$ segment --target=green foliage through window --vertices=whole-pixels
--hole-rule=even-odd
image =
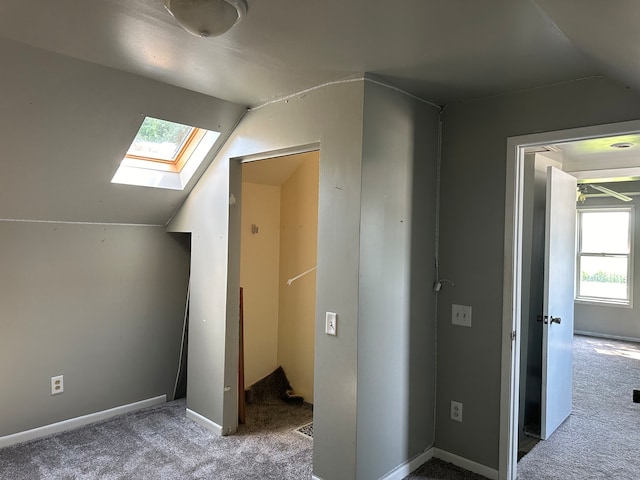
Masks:
[[[590,282],[609,283],[615,283],[626,284],[627,280],[626,274],[624,275],[612,272],[607,272],[599,271],[592,274],[587,274],[589,273],[583,271],[581,275],[582,281]]]
[[[176,144],[181,144],[192,129],[190,126],[174,123],[158,119],[146,117],[136,137],[136,141],[143,141],[157,143],[169,142]]]
[[[143,122],[128,152],[128,155],[159,159],[166,161],[174,161],[180,150],[194,128],[190,126],[150,117],[146,117]]]

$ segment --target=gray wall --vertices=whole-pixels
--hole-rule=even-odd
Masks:
[[[0,102],[0,129],[3,135],[2,162],[3,172],[0,176],[0,219],[16,219],[79,222],[101,222],[106,225],[0,222],[0,379],[9,379],[0,395],[0,436],[172,392],[178,354],[189,266],[189,250],[159,227],[120,226],[115,224],[164,224],[186,196],[185,192],[113,184],[109,183],[145,114],[222,131],[221,143],[243,113],[243,107],[120,71],[0,39],[0,56],[3,60],[0,88],[4,93]],[[65,374],[65,394],[51,398],[48,378],[58,373]]]
[[[357,479],[382,478],[388,472],[433,444],[435,369],[435,321],[434,264],[437,134],[438,111],[435,107],[419,102],[399,93],[372,83],[366,83],[365,87],[360,236],[360,278],[358,323],[357,418]]]
[[[320,168],[314,405],[314,474],[322,479],[341,480],[379,478],[433,443],[434,363],[434,314],[433,275],[437,109],[383,87],[360,81],[322,88],[286,102],[279,102],[247,114],[172,222],[170,230],[193,232],[192,281],[188,407],[222,426],[225,434],[237,427],[237,312],[235,296],[238,286],[239,204],[229,206],[229,195],[240,200],[236,158],[313,144],[320,143]],[[325,311],[338,312],[338,337],[324,334]],[[233,387],[223,394],[225,385]]]
[[[603,77],[584,80],[471,102],[449,105],[444,114],[443,162],[442,166],[440,260],[441,277],[453,279],[456,288],[442,290],[438,302],[438,348],[436,446],[440,448],[492,468],[498,467],[502,317],[506,151],[506,139],[510,136],[636,119],[640,117],[640,95]],[[450,307],[452,303],[471,305],[473,309],[473,328],[463,328],[451,326]],[[463,424],[449,421],[449,404],[453,399],[464,403]]]
[[[225,385],[233,386],[237,380],[225,376],[226,357],[225,352],[227,329],[227,314],[232,315],[236,309],[227,312],[228,292],[239,291],[239,271],[229,269],[229,246],[231,241],[240,242],[236,226],[230,220],[229,210],[240,210],[240,204],[230,205],[230,172],[232,167],[228,161],[220,161],[216,158],[183,206],[168,227],[169,231],[192,232],[191,271],[191,282],[189,315],[187,408],[214,422],[228,433],[235,429],[235,422],[229,418],[225,425],[223,417]],[[230,335],[237,334],[237,321],[230,321],[229,325]],[[228,402],[232,402],[237,394],[233,388],[228,394],[235,396]],[[231,342],[236,351],[238,342]],[[239,193],[239,186],[235,185],[235,191]],[[238,193],[235,198],[241,199]]]
[[[188,243],[165,232],[164,227],[11,222],[0,221],[0,266],[0,377],[3,381],[0,408],[0,437],[71,418],[165,394],[171,398],[177,369],[189,268]],[[64,374],[64,394],[50,395],[50,377]]]
[[[590,198],[577,207],[604,206],[627,206],[632,203],[635,207],[634,243],[633,270],[633,308],[617,306],[598,305],[575,302],[575,309],[574,330],[632,338],[640,340],[640,212],[639,207],[640,199],[634,197],[633,202],[626,203],[614,199],[600,198]],[[616,189],[615,185],[610,187]]]
[[[229,194],[240,200],[240,170],[233,158],[320,143],[320,164],[317,291],[316,320],[314,422],[314,474],[328,480],[355,479],[357,341],[360,203],[362,139],[363,82],[359,81],[324,88],[247,113],[168,227],[172,230],[193,232],[191,317],[189,346],[187,406],[224,428],[225,433],[233,431],[237,423],[237,339],[240,235],[239,228],[240,204],[229,205]],[[339,314],[338,337],[324,335],[324,315],[328,310]],[[222,393],[225,385],[233,387],[226,393]]]

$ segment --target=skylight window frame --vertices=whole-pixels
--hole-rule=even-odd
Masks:
[[[151,156],[129,154],[127,150],[112,178],[111,183],[117,184],[173,190],[183,190],[191,180],[198,170],[203,162],[212,160],[210,155],[221,133],[217,131],[185,124],[179,124],[191,128],[190,132],[186,137],[173,160]],[[171,123],[177,123],[170,120],[164,120]],[[161,120],[155,117],[144,117]]]
[[[191,127],[191,131],[187,137],[183,142],[178,152],[175,156],[173,160],[168,160],[155,157],[137,155],[129,154],[125,154],[126,163],[130,166],[141,168],[149,168],[161,171],[180,173],[199,143],[207,132],[207,130],[196,127]],[[147,164],[151,161],[152,165]]]

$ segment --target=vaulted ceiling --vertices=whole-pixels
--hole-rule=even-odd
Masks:
[[[164,192],[110,185],[110,179],[135,132],[140,113],[172,119],[222,131],[222,142],[246,108],[318,85],[367,73],[438,105],[602,75],[636,89],[640,88],[640,31],[634,23],[640,16],[640,2],[629,0],[397,0],[325,0],[321,1],[247,0],[248,12],[244,20],[223,36],[205,39],[194,37],[180,28],[158,0],[1,0],[0,5],[0,53],[2,60],[0,118],[3,134],[12,140],[1,156],[5,173],[0,179],[0,218],[9,218],[164,223],[189,192]]]

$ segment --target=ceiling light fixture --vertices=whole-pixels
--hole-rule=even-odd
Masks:
[[[220,35],[225,33],[242,20],[247,10],[245,0],[164,0],[164,6],[184,29],[188,32],[196,36],[203,37],[211,37]]]
[[[628,142],[619,142],[610,145],[611,148],[622,149],[629,148],[633,146],[635,144]]]

